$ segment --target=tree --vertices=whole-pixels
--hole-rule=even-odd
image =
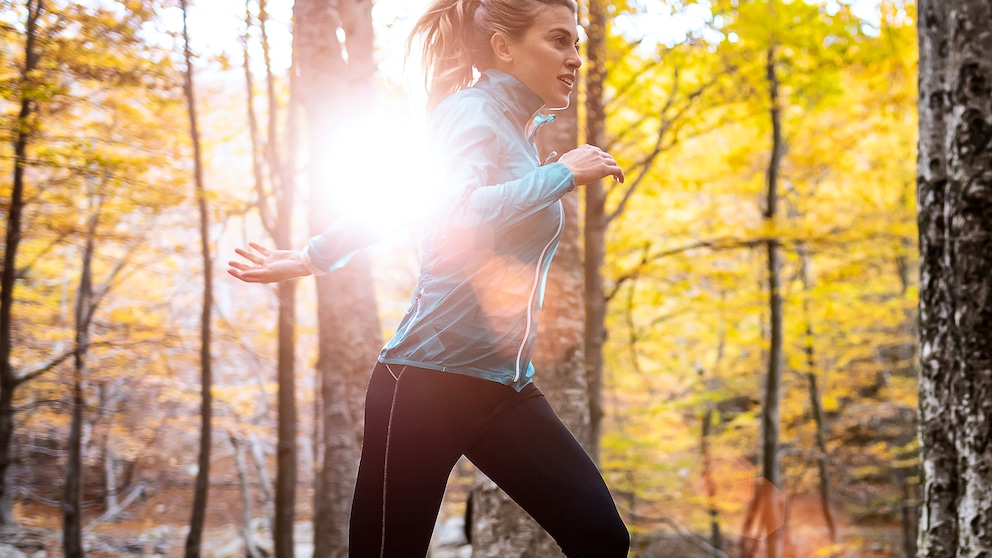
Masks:
[[[5,100],[30,100],[30,115],[24,122],[6,113],[3,120],[14,124],[12,137],[23,131],[22,157],[13,157],[14,184],[3,182],[4,195],[9,190],[22,226],[12,249],[8,243],[6,252],[18,291],[4,287],[11,306],[18,304],[32,311],[10,317],[13,341],[9,356],[23,363],[13,373],[17,393],[8,389],[21,424],[52,413],[23,413],[39,398],[66,402],[73,411],[68,440],[69,451],[62,504],[67,555],[80,554],[81,472],[85,450],[78,435],[86,428],[84,411],[85,391],[80,382],[91,351],[111,352],[107,323],[99,324],[100,332],[90,335],[95,309],[122,280],[121,271],[135,264],[131,257],[166,204],[172,173],[157,165],[170,158],[169,148],[174,146],[161,124],[172,115],[174,93],[166,76],[170,69],[164,49],[152,48],[132,31],[154,19],[155,1],[133,3],[119,13],[104,6],[34,2],[27,6],[25,27],[3,26],[3,40],[33,37],[31,74],[13,90],[1,87]],[[80,285],[75,324],[69,323],[71,282]],[[4,487],[0,514],[12,525],[11,492]],[[77,373],[61,382],[52,378],[70,358]],[[85,222],[96,206],[101,208],[100,236]],[[48,286],[53,280],[65,285],[67,291],[56,294]],[[8,453],[32,433],[26,435],[12,436]],[[89,384],[101,387],[105,379],[85,374]],[[159,110],[149,113],[135,110],[136,105],[154,106]],[[156,188],[149,185],[151,175],[156,175]],[[2,58],[9,71],[13,60]],[[138,212],[146,219],[135,222]],[[25,260],[14,263],[15,254]],[[75,241],[85,250],[76,251]]]
[[[33,74],[40,57],[37,45],[38,21],[44,9],[43,0],[27,0],[28,13],[25,28],[25,57],[20,79],[20,111],[18,115],[14,143],[14,171],[10,202],[6,212],[7,220],[2,276],[0,276],[0,504],[11,501],[7,474],[11,459],[11,445],[14,428],[14,392],[23,379],[19,377],[11,361],[12,338],[13,334],[12,312],[17,276],[17,252],[22,232],[22,218],[28,147],[31,140],[37,92],[33,86]],[[4,509],[0,515],[0,530],[16,527],[10,510]]]
[[[322,448],[314,498],[315,523],[322,527],[315,530],[315,555],[323,557],[347,555],[347,532],[359,456],[364,391],[371,367],[383,343],[368,254],[358,254],[343,268],[317,279],[319,356],[316,365],[320,388]],[[351,140],[350,136],[369,124],[361,119],[375,110],[375,67],[370,1],[343,2],[330,5],[314,0],[298,0],[294,6],[294,52],[298,54],[300,95],[307,115],[310,193],[309,208],[310,234],[320,234],[336,219],[344,216],[348,209],[333,192],[335,187],[353,188],[358,186],[336,184],[335,168],[350,165],[335,148]],[[334,30],[344,31],[345,43],[340,42]]]
[[[992,190],[989,179],[992,168],[992,47],[984,37],[992,6],[981,0],[921,0],[918,21],[920,55],[918,194],[921,265],[920,274],[920,435],[922,442],[923,484],[918,557],[979,557],[992,552],[992,450],[988,442],[992,412],[992,377],[989,373],[992,356],[992,290],[988,289],[992,263],[987,244],[992,236]]]
[[[209,486],[210,460],[213,409],[212,404],[211,318],[213,306],[213,285],[209,230],[209,216],[203,174],[203,167],[196,107],[193,59],[187,25],[187,0],[180,0],[183,18],[183,47],[185,68],[183,89],[186,97],[193,151],[194,167],[194,184],[199,215],[203,281],[203,292],[200,335],[201,399],[201,428],[198,463],[191,522],[186,544],[186,557],[199,557],[201,550],[202,534],[205,520]]]
[[[72,385],[72,405],[65,493],[63,504],[63,548],[67,557],[78,558],[85,556],[82,540],[82,439],[84,399],[83,390],[86,348],[88,344],[91,319],[92,279],[92,263],[96,231],[98,226],[101,201],[95,192],[90,192],[90,198],[96,200],[96,207],[90,208],[82,259],[82,265],[76,303],[76,338],[74,354],[74,369]]]

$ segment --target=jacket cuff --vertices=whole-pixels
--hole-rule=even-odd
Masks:
[[[305,269],[315,276],[320,276],[325,275],[329,273],[318,268],[313,264],[310,253],[309,247],[303,249],[300,253],[301,260]]]

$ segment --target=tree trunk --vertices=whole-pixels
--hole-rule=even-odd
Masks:
[[[296,399],[295,346],[295,281],[282,281],[277,286],[278,303],[277,366],[278,400],[277,451],[277,463],[274,520],[274,546],[276,555],[292,558],[294,551],[294,529],[298,472],[297,467],[298,450],[296,441],[298,416]],[[292,213],[295,196],[295,184],[297,121],[297,102],[294,80],[291,76],[289,110],[287,129],[287,161],[281,161],[276,150],[272,147],[272,154],[281,169],[277,199],[277,215],[275,227],[275,242],[278,249],[288,250],[293,248],[291,229]],[[271,126],[275,126],[277,118],[274,113],[270,118]]]
[[[252,530],[253,510],[253,500],[244,447],[246,442],[236,437],[233,432],[228,432],[228,438],[232,446],[233,450],[242,508],[241,534],[244,542],[246,558],[259,558],[265,554],[258,549]]]
[[[744,532],[749,534],[754,521],[759,521],[757,529],[763,535],[766,526],[770,527],[778,523],[775,517],[767,515],[776,513],[777,508],[773,506],[772,496],[780,482],[778,455],[779,447],[781,382],[783,362],[783,310],[780,273],[781,269],[779,242],[774,237],[766,242],[768,283],[769,287],[770,340],[768,354],[768,367],[765,380],[764,399],[761,413],[762,473],[764,480],[755,492],[755,499],[749,507]],[[769,88],[770,116],[772,127],[771,155],[767,172],[767,194],[764,218],[770,227],[774,227],[777,215],[778,184],[783,148],[780,87],[776,69],[776,54],[773,46],[767,53],[766,69]],[[772,531],[765,539],[767,558],[776,558],[781,555],[783,538],[778,531]],[[753,547],[745,550],[744,555],[750,555]],[[748,540],[744,546],[751,546]]]
[[[43,0],[27,0],[25,62],[20,81],[22,91],[14,141],[13,176],[10,203],[6,212],[7,224],[2,274],[0,278],[0,504],[4,509],[0,510],[0,531],[16,529],[12,512],[7,506],[12,504],[9,468],[12,461],[12,444],[14,428],[14,393],[18,385],[18,378],[11,361],[12,341],[12,310],[17,276],[16,257],[21,235],[27,151],[31,136],[34,99],[31,97],[30,78],[38,63],[40,54],[36,51],[38,18],[44,7]]]
[[[275,509],[272,520],[273,544],[276,556],[292,558],[294,551],[293,529],[296,518],[297,453],[296,440],[297,411],[296,406],[296,313],[295,309],[296,283],[292,281],[281,281],[276,288],[279,308],[277,320],[276,347],[277,356],[276,379],[279,389],[277,398]],[[268,34],[268,11],[265,0],[258,0],[258,22],[262,40],[262,54],[265,64],[266,98],[268,102],[268,140],[266,152],[270,179],[276,200],[275,222],[267,225],[277,249],[288,250],[293,249],[292,232],[292,217],[296,188],[297,96],[294,74],[296,53],[294,48],[294,61],[290,73],[290,96],[287,121],[285,161],[279,138],[279,105],[275,89],[275,77],[272,71]],[[256,189],[259,195],[259,211],[264,221],[268,212],[268,201],[263,199],[260,179],[256,174]],[[246,70],[246,80],[251,80],[250,72]],[[254,118],[249,112],[249,126]]]
[[[185,554],[188,558],[200,556],[203,530],[205,520],[209,486],[210,452],[212,440],[212,407],[211,328],[212,302],[212,273],[209,234],[209,218],[203,176],[202,158],[196,111],[193,64],[187,25],[187,0],[180,0],[183,17],[183,40],[185,65],[184,88],[190,124],[190,133],[193,146],[194,168],[194,184],[200,219],[200,233],[204,283],[201,316],[201,430],[197,474],[195,482],[194,496],[190,530],[187,536]]]
[[[567,427],[584,447],[589,448],[590,434],[587,386],[583,363],[583,278],[579,244],[578,209],[578,195],[572,192],[562,199],[565,210],[565,229],[549,273],[538,338],[533,359],[537,374],[535,380]],[[478,472],[472,493],[472,515],[471,536],[474,558],[524,557],[536,556],[545,557],[562,556],[557,544],[537,523],[482,474]],[[556,114],[555,122],[541,128],[537,138],[540,156],[543,161],[553,150],[560,154],[574,148],[577,143],[577,119],[574,97],[569,109]]]
[[[92,315],[92,262],[100,210],[100,201],[96,201],[96,207],[89,208],[91,212],[88,221],[76,304],[74,366],[73,373],[70,430],[68,437],[67,467],[63,501],[63,549],[67,558],[80,558],[86,555],[82,539],[82,504],[83,468],[82,449],[83,411],[85,404],[83,385],[85,381],[85,363],[89,334],[90,319]],[[88,192],[90,200],[94,198],[94,192]]]
[[[923,480],[919,557],[978,557],[992,554],[992,448],[989,443],[992,408],[992,317],[992,291],[989,287],[992,263],[988,250],[992,237],[992,153],[989,147],[992,134],[992,49],[986,23],[992,16],[992,8],[986,0],[922,0],[919,5],[920,77],[920,131],[918,189],[921,260],[920,291],[920,398]]]
[[[106,488],[105,507],[105,514],[112,520],[122,513],[118,491],[118,486],[120,482],[118,478],[118,461],[112,447],[110,445],[110,435],[104,437],[103,458],[104,482]]]
[[[275,233],[270,200],[264,189],[264,176],[259,146],[260,141],[258,120],[255,107],[254,79],[250,64],[249,38],[253,19],[250,8],[251,0],[246,0],[245,13],[245,33],[243,37],[243,70],[245,75],[246,91],[246,107],[251,144],[252,171],[259,215],[264,229],[274,238]],[[267,44],[267,35],[265,35],[263,50],[266,63],[267,75],[271,75]],[[264,33],[265,9],[265,4],[263,0],[260,4],[260,25]]]
[[[587,450],[595,462],[599,464],[600,442],[604,414],[603,403],[603,377],[604,373],[603,350],[607,335],[606,324],[606,303],[602,270],[605,260],[605,237],[608,221],[605,210],[605,193],[601,180],[583,187],[585,203],[584,244],[584,298],[586,314],[585,321],[584,344],[586,380],[588,392],[589,420],[589,434]],[[585,106],[586,116],[585,129],[586,143],[601,146],[605,140],[605,114],[603,89],[606,78],[606,6],[604,0],[588,0],[588,11],[585,73],[586,93]]]
[[[707,474],[712,463],[710,448],[710,438],[716,406],[708,402],[702,421],[701,430],[701,455],[702,461],[701,470],[705,472],[702,481],[705,492],[707,512],[710,523],[710,544],[715,550],[723,551],[723,538],[720,527],[719,510],[716,503],[716,488],[712,474]]]
[[[818,453],[817,463],[819,476],[821,507],[832,543],[837,543],[837,531],[830,505],[831,495],[828,466],[829,462],[825,431],[825,418],[822,406],[816,370],[813,321],[810,308],[808,295],[804,300],[803,304],[806,323],[806,357],[807,371],[806,375],[809,388],[810,403],[815,429],[815,437]],[[811,257],[805,245],[801,245],[799,250],[800,262],[800,274],[804,290],[808,293],[813,289],[813,281],[810,275],[810,263]]]
[[[348,551],[347,534],[359,456],[364,390],[382,342],[369,258],[361,253],[351,259],[347,266],[317,280],[319,357],[316,365],[320,388],[322,416],[320,462],[315,485],[314,517],[319,529],[314,530],[315,557],[345,557]],[[370,0],[326,4],[317,0],[298,0],[294,7],[294,41],[299,58],[300,88],[307,116],[310,145],[310,234],[315,235],[324,231],[333,219],[347,211],[330,194],[328,186],[334,181],[333,164],[343,164],[329,148],[336,134],[346,133],[355,116],[373,110],[375,65]],[[346,44],[340,43],[335,32],[339,28],[345,32]]]

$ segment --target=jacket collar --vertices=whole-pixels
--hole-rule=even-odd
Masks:
[[[543,100],[516,78],[504,72],[493,69],[486,69],[481,75],[475,86],[495,98],[516,120],[524,129],[528,126],[532,117],[544,104]]]

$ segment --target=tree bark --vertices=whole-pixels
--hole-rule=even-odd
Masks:
[[[595,462],[599,464],[600,442],[604,414],[602,393],[604,372],[603,351],[607,335],[606,324],[606,303],[602,268],[605,262],[605,238],[608,222],[605,206],[605,194],[602,181],[597,181],[583,187],[585,204],[584,241],[584,299],[586,312],[584,342],[586,380],[588,392],[589,420],[590,432],[586,448]],[[606,3],[602,0],[588,0],[588,24],[586,28],[586,57],[585,140],[588,144],[600,146],[605,140],[604,84],[606,79]]]
[[[99,220],[100,202],[96,201],[96,207],[90,208],[90,214],[88,219],[76,305],[74,365],[73,373],[70,430],[68,437],[67,467],[63,501],[63,550],[67,558],[82,558],[85,554],[82,537],[82,504],[83,468],[82,449],[83,411],[85,404],[83,389],[86,371],[85,364],[92,310],[91,300],[93,291],[92,282],[92,262],[95,245],[95,235]],[[94,192],[88,192],[90,200],[94,198]]]
[[[771,500],[774,488],[780,485],[778,453],[780,446],[780,407],[782,369],[784,360],[783,349],[783,306],[781,294],[781,267],[779,241],[773,237],[766,242],[770,324],[769,331],[768,367],[765,379],[764,399],[761,411],[761,449],[762,475],[765,481],[755,493],[754,500],[749,507],[743,532],[748,533],[754,521],[758,519],[760,532],[771,518],[755,515],[776,512]],[[776,49],[772,47],[767,50],[766,69],[770,103],[769,116],[772,127],[771,151],[766,180],[767,187],[764,218],[770,227],[774,227],[777,217],[778,185],[783,149],[780,85],[776,69]],[[779,531],[772,531],[765,540],[767,558],[776,558],[781,555],[784,538]],[[751,541],[743,539],[745,548],[744,555],[750,556],[754,548]]]
[[[12,444],[14,428],[14,394],[19,382],[11,361],[13,325],[12,320],[12,310],[17,277],[16,257],[21,236],[27,151],[31,137],[34,100],[31,95],[30,79],[40,57],[37,47],[38,20],[44,8],[43,0],[27,0],[27,18],[25,28],[25,60],[20,82],[22,92],[14,142],[13,176],[10,203],[6,212],[7,222],[2,274],[0,274],[0,504],[4,509],[0,511],[0,532],[17,528],[11,510],[6,509],[8,504],[12,505],[9,467],[12,461]]]
[[[814,344],[815,338],[812,314],[810,307],[808,295],[804,300],[803,305],[806,324],[806,344],[805,348],[807,369],[806,375],[809,388],[810,405],[815,429],[815,440],[818,452],[817,462],[820,488],[821,508],[832,543],[837,543],[837,531],[830,504],[831,492],[829,473],[829,457],[826,445],[826,428],[816,370],[815,348]],[[813,281],[810,275],[811,256],[805,244],[799,246],[800,267],[800,275],[804,290],[808,293],[813,289]]]
[[[251,0],[246,0],[245,13],[245,33],[243,37],[243,70],[245,75],[246,91],[246,107],[251,144],[252,171],[259,214],[263,227],[271,237],[275,237],[275,227],[272,214],[270,196],[266,194],[264,187],[264,176],[259,146],[260,140],[258,120],[255,107],[254,79],[250,64],[249,38],[253,20],[250,8]],[[267,71],[267,75],[271,74],[266,37],[263,48]],[[265,5],[263,0],[260,5],[260,26],[264,31],[264,23]]]
[[[245,547],[245,558],[260,558],[265,554],[258,548],[252,531],[253,511],[253,501],[244,448],[246,442],[238,437],[232,432],[228,432],[228,437],[234,452],[234,457],[242,507],[241,532]]]
[[[565,210],[565,228],[549,274],[539,333],[533,360],[537,373],[535,380],[566,426],[583,446],[589,448],[591,434],[589,421],[588,392],[583,363],[584,333],[583,306],[583,271],[579,244],[578,209],[578,195],[572,192],[562,199]],[[543,557],[562,556],[556,543],[537,523],[482,474],[478,472],[472,493],[472,532],[473,558],[523,557],[538,556]],[[537,137],[540,156],[543,161],[551,152],[563,153],[576,147],[578,126],[574,97],[569,109],[556,114],[555,122],[542,127]]]
[[[992,291],[989,287],[992,263],[988,250],[992,235],[992,42],[986,22],[992,17],[992,6],[984,0],[922,0],[919,5],[920,79],[920,130],[918,188],[921,261],[920,280],[920,400],[923,484],[918,557],[976,557],[992,554],[992,448],[989,444],[992,413],[992,318]]]
[[[351,259],[347,266],[317,280],[319,357],[316,365],[320,388],[322,416],[320,464],[316,479],[314,508],[315,522],[320,528],[314,530],[315,557],[345,557],[348,551],[347,534],[362,431],[364,390],[382,342],[382,337],[371,273],[371,263],[367,255],[359,254]],[[294,7],[294,40],[299,57],[300,90],[307,116],[310,145],[310,234],[317,235],[346,210],[330,193],[328,186],[334,182],[333,165],[347,163],[334,160],[339,156],[330,149],[335,134],[346,133],[350,124],[362,125],[353,117],[374,109],[374,87],[375,67],[370,0],[328,3],[314,0],[298,0]],[[339,42],[335,31],[340,28],[345,32],[346,44]]]
[[[197,476],[195,482],[193,506],[190,527],[186,542],[185,554],[188,558],[200,556],[209,486],[210,454],[212,439],[212,393],[211,340],[212,292],[213,288],[209,233],[209,217],[203,175],[203,168],[195,98],[194,70],[187,24],[187,0],[180,0],[183,17],[183,40],[185,65],[184,88],[190,125],[190,134],[193,146],[194,170],[194,185],[198,207],[204,284],[201,314],[201,348],[200,352],[201,368],[201,429]]]
[[[263,226],[272,237],[277,249],[292,250],[292,216],[295,193],[297,122],[297,97],[292,68],[290,72],[290,98],[287,117],[286,148],[282,149],[279,132],[280,112],[271,60],[267,28],[268,16],[266,0],[258,0],[258,21],[265,72],[266,97],[268,112],[267,139],[264,152],[275,207],[273,216],[270,196],[266,195],[258,148],[260,137],[254,106],[253,78],[250,69],[247,44],[251,15],[246,1],[246,34],[243,54],[249,124],[252,146],[253,172],[260,216]],[[278,304],[277,315],[277,420],[276,475],[272,516],[273,547],[276,555],[292,557],[294,550],[294,532],[297,482],[297,412],[295,372],[295,281],[282,281],[276,287]],[[254,454],[263,484],[268,482],[263,459],[255,450]],[[263,497],[268,501],[268,490],[263,488]],[[253,449],[258,450],[258,445],[253,443]]]
[[[705,492],[707,513],[710,521],[710,539],[709,543],[715,550],[723,551],[723,536],[721,532],[719,512],[716,502],[716,488],[713,476],[705,473],[702,480]],[[702,462],[701,469],[704,473],[708,471],[712,463],[710,448],[710,438],[714,416],[716,412],[715,405],[708,403],[702,420],[700,437],[701,441],[701,458]]]

